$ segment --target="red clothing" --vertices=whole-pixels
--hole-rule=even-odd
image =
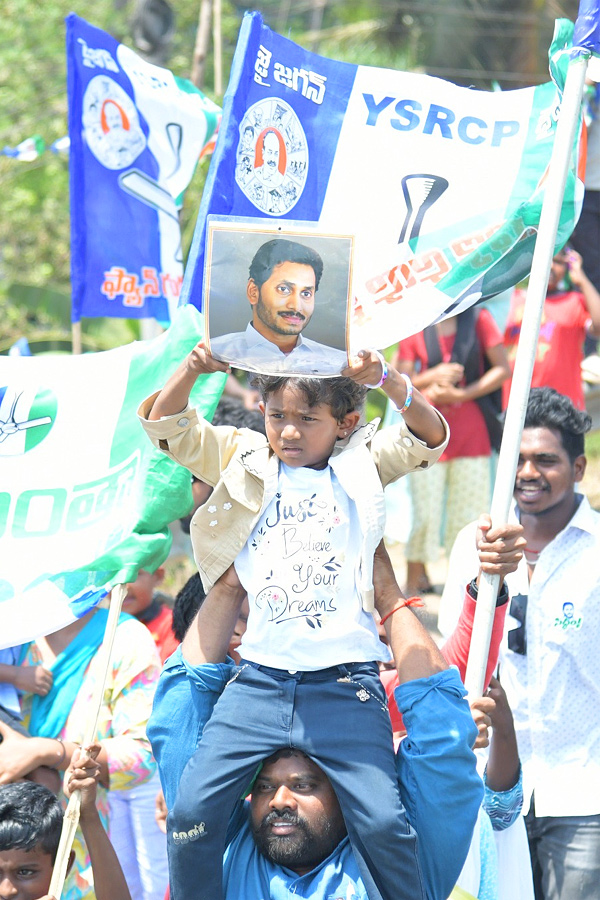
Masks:
[[[446,419],[450,427],[450,441],[439,461],[445,461],[460,457],[490,456],[491,448],[484,417],[477,403],[473,400],[448,406],[440,405],[439,410]],[[486,351],[503,343],[502,335],[492,315],[486,308],[478,311],[476,323],[476,333],[482,356],[481,370],[483,374],[483,356]],[[423,331],[399,342],[398,357],[403,360],[411,360],[419,372],[428,369],[428,356]],[[443,362],[450,362],[455,339],[454,335],[439,337],[440,348]],[[464,380],[460,386],[464,386]]]
[[[144,623],[151,633],[157,647],[162,664],[175,650],[179,644],[173,632],[172,627],[173,613],[171,609],[165,605],[161,604],[160,610],[156,616],[149,621]]]
[[[442,653],[449,665],[456,665],[464,682],[469,652],[476,605],[475,601],[466,590],[464,603],[460,618],[454,631],[442,648]],[[485,677],[485,689],[489,684],[490,679],[498,663],[499,650],[503,635],[506,615],[511,603],[507,602],[496,608],[493,625]],[[404,730],[402,718],[395,701],[394,690],[399,684],[397,673],[395,669],[380,672],[380,676],[385,689],[393,732],[399,732]]]
[[[532,377],[532,387],[550,387],[569,397],[578,409],[585,409],[584,395],[580,368],[583,357],[583,348],[589,315],[583,294],[577,291],[549,294],[545,300]],[[513,371],[520,333],[526,294],[525,290],[515,290],[512,295],[509,315],[506,326],[504,339],[510,364]],[[503,384],[503,403],[505,407],[508,401],[511,379]]]

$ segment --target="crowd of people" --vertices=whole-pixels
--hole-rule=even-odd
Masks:
[[[335,379],[260,374],[254,380],[259,412],[229,398],[211,424],[189,406],[189,394],[199,377],[229,368],[198,343],[162,389],[140,404],[139,419],[153,445],[190,471],[195,505],[186,522],[198,571],[173,601],[160,592],[165,570],[141,571],[127,589],[106,681],[95,744],[82,750],[108,610],[96,609],[62,629],[0,655],[0,900],[47,898],[66,794],[81,790],[82,814],[63,895],[70,900],[260,900],[287,898],[374,900],[472,898],[488,900],[593,900],[600,884],[600,670],[596,645],[600,634],[599,517],[578,487],[585,474],[584,436],[591,426],[580,392],[579,356],[585,330],[600,334],[600,294],[585,275],[578,253],[556,256],[545,306],[550,349],[539,354],[520,448],[511,519],[494,527],[488,517],[490,461],[499,419],[495,395],[510,376],[510,342],[517,339],[520,299],[516,294],[504,336],[488,310],[465,312],[401,343],[390,365],[378,351],[361,351]],[[481,573],[501,576],[483,697],[467,699],[463,684]],[[384,545],[386,487],[406,475],[410,479],[415,513],[407,553],[409,590],[401,592]],[[438,626],[448,640],[439,649],[413,610],[430,587],[426,565],[441,541],[450,558]],[[384,430],[364,420],[367,389],[381,388],[396,420]],[[555,383],[547,365],[560,362]]]

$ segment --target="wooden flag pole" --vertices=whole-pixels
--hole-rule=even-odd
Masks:
[[[222,17],[221,0],[213,0],[213,40],[214,72],[214,91],[217,98],[221,99],[223,95],[222,47]]]
[[[552,154],[549,166],[544,198],[530,277],[498,464],[491,508],[492,527],[508,521],[515,479],[522,432],[528,399],[543,308],[577,122],[581,105],[586,69],[590,53],[582,54],[571,61],[568,68]],[[480,696],[483,688],[499,582],[499,577],[483,574],[480,583],[465,681],[465,685],[471,697]]]
[[[126,593],[126,585],[121,584],[112,588],[109,610],[103,642],[98,652],[101,656],[101,676],[96,683],[91,704],[91,711],[82,745],[87,746],[96,739],[98,722],[111,661],[116,629]],[[66,876],[69,856],[79,822],[81,801],[81,791],[74,791],[70,797],[64,817],[60,840],[48,894],[56,900],[60,900]]]
[[[82,337],[81,320],[76,322],[72,322],[72,355],[81,355],[82,351]]]

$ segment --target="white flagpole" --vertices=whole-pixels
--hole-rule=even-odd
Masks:
[[[91,703],[90,714],[84,739],[83,747],[95,741],[99,716],[104,694],[108,672],[111,662],[114,640],[119,617],[126,592],[126,585],[121,584],[112,588],[109,610],[103,642],[99,651],[102,656],[101,675],[97,681]],[[60,900],[66,876],[68,859],[80,818],[81,794],[77,789],[71,795],[65,812],[59,845],[53,870],[49,893],[56,900]]]
[[[552,154],[549,166],[546,187],[533,259],[503,435],[491,508],[492,527],[508,520],[515,480],[518,456],[529,393],[542,314],[566,181],[582,97],[587,65],[590,54],[588,50],[571,61],[568,68]],[[482,694],[500,577],[483,574],[480,583],[465,682],[469,694],[474,697]]]

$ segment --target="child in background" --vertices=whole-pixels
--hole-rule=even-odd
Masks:
[[[149,629],[157,647],[162,664],[173,653],[179,643],[173,631],[173,609],[166,603],[171,599],[160,593],[157,589],[164,579],[165,571],[163,567],[159,567],[152,573],[140,568],[135,582],[127,584],[127,593],[123,603],[123,611],[134,616]]]
[[[390,658],[373,622],[372,556],[384,530],[383,485],[419,467],[425,468],[438,458],[448,440],[446,423],[412,386],[410,379],[387,367],[377,351],[362,351],[343,377],[323,379],[260,376],[254,381],[261,395],[267,440],[254,432],[210,425],[186,405],[197,376],[224,369],[199,343],[160,392],[141,404],[140,418],[153,443],[214,489],[192,520],[191,532],[195,555],[206,591],[233,561],[250,600],[249,624],[240,649],[243,662],[219,701],[181,781],[178,797],[169,819],[168,832],[172,897],[176,900],[219,900],[222,896],[222,856],[230,813],[264,757],[283,746],[294,746],[315,759],[334,785],[369,896],[395,900],[400,883],[408,896],[419,896],[423,886],[414,864],[416,848],[397,789],[390,724],[375,659]],[[367,387],[381,387],[405,417],[399,427],[375,434],[377,423],[359,426]],[[391,841],[404,851],[391,855],[385,850]],[[361,794],[349,791],[349,769]],[[222,612],[234,622],[240,607]]]
[[[52,900],[48,893],[61,834],[63,819],[62,806],[54,794],[44,786],[28,781],[0,786],[0,896],[17,900]],[[65,778],[66,792],[81,791],[80,823],[89,853],[94,877],[96,900],[132,900],[113,848],[103,827],[96,806],[96,787],[101,767],[94,761],[100,750],[100,745],[96,743],[88,746],[89,758],[80,750],[76,750]],[[74,854],[72,850],[68,868],[72,865]]]

